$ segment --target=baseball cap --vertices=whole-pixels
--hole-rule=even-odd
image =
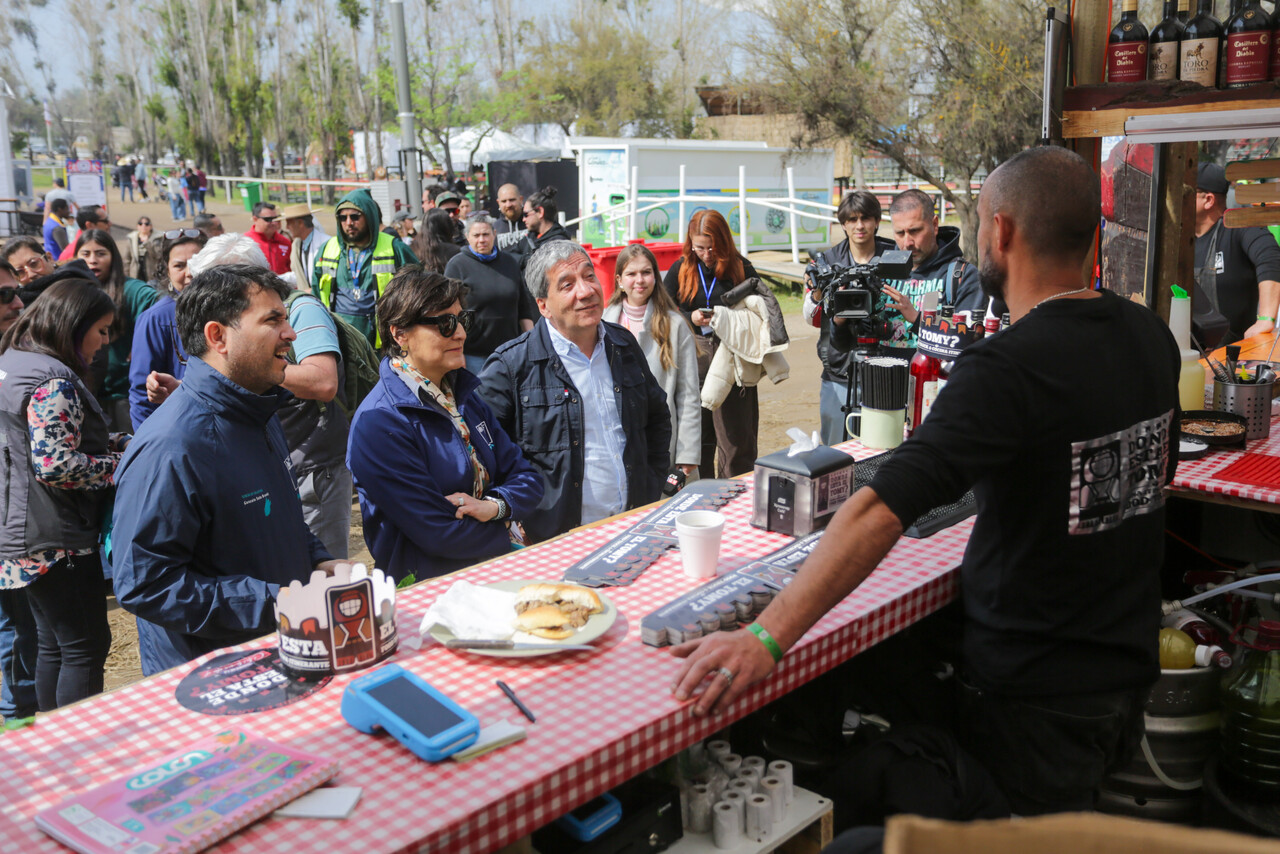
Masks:
[[[1200,163],[1198,167],[1197,182],[1197,189],[1219,195],[1225,195],[1231,187],[1225,175],[1225,170],[1220,166],[1214,163]]]
[[[452,202],[460,204],[460,199],[458,195],[450,191],[447,191],[439,194],[436,198],[436,206],[442,206],[448,202]]]
[[[392,223],[398,223],[406,220],[410,220],[413,218],[410,212],[403,210],[398,212],[393,216]]]

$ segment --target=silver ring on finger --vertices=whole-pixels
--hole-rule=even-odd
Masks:
[[[459,507],[465,506],[464,505],[464,501],[465,501],[464,497],[460,497],[457,499],[457,503]]]
[[[730,687],[735,677],[734,673],[726,667],[721,666],[716,670],[716,674],[724,679],[726,688]]]

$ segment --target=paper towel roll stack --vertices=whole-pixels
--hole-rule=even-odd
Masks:
[[[793,770],[791,764],[784,760],[777,760],[769,763],[767,768],[769,776],[777,777],[783,781],[785,789],[785,802],[788,807],[794,802],[794,793]]]

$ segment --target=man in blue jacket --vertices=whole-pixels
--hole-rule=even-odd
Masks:
[[[183,383],[141,427],[118,468],[112,551],[115,591],[121,606],[137,616],[142,671],[149,676],[219,648],[250,640],[275,629],[273,601],[280,586],[309,578],[314,569],[331,570],[335,562],[305,524],[283,432],[275,413],[290,394],[280,388],[294,336],[283,301],[289,290],[274,274],[254,266],[232,265],[213,268],[196,277],[178,296],[176,325],[190,359]]]
[[[618,325],[603,321],[603,292],[585,249],[564,239],[542,244],[530,258],[524,275],[542,316],[533,329],[500,347],[488,358],[481,379],[481,392],[504,429],[544,477],[547,487],[538,509],[524,519],[528,538],[535,543],[576,527],[659,499],[669,465],[670,419],[665,393],[654,377],[634,336]]]

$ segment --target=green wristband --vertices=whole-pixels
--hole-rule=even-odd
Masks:
[[[1274,323],[1276,318],[1258,314],[1256,317],[1257,320],[1263,320]]]
[[[755,635],[764,645],[769,652],[775,663],[781,660],[784,654],[781,648],[777,642],[763,626],[758,623],[753,623],[748,626],[749,631]]]

